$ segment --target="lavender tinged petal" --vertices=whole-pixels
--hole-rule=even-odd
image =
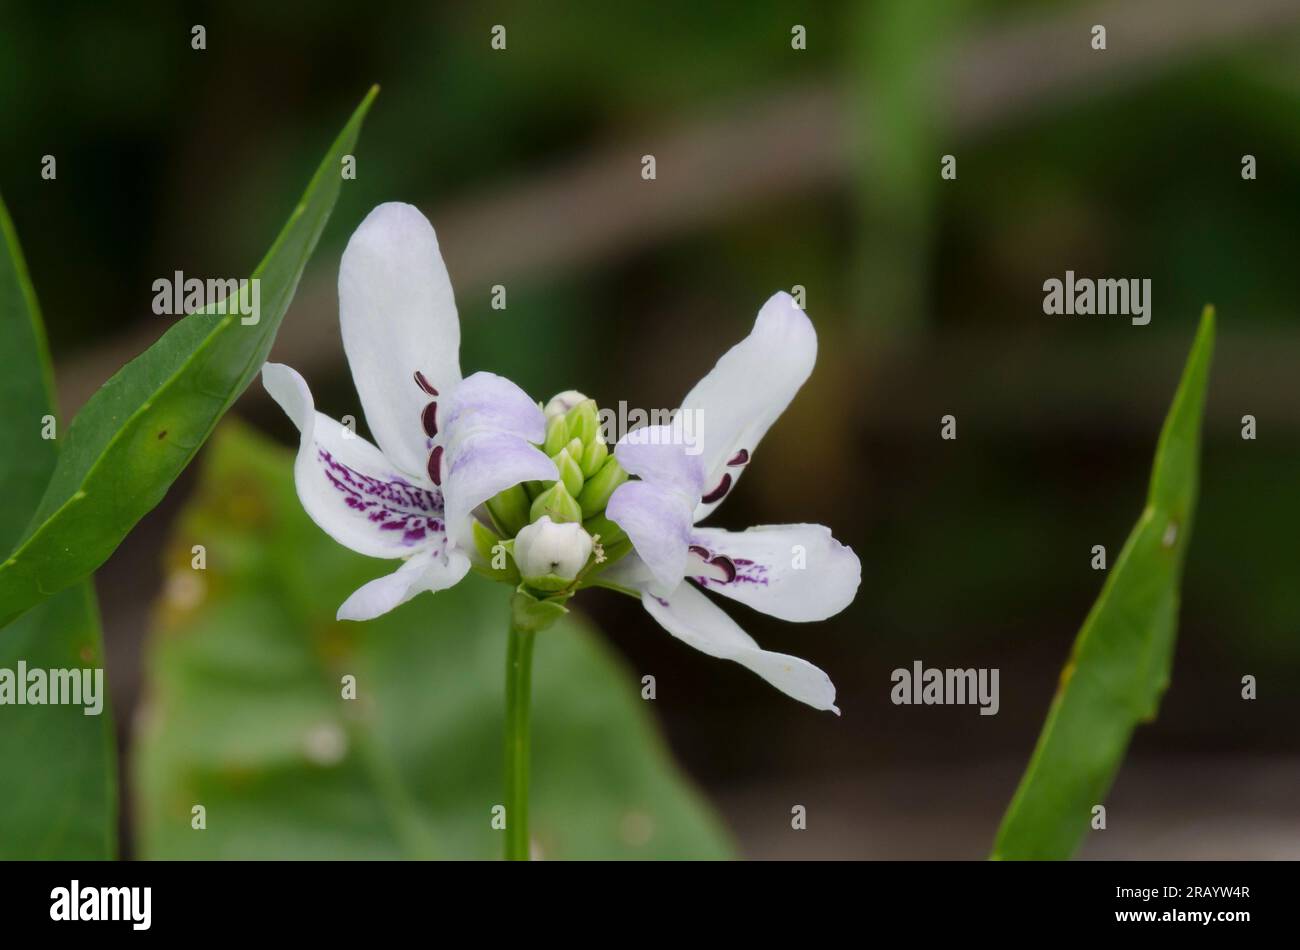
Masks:
[[[612,494],[604,514],[627,534],[636,552],[664,590],[671,591],[679,585],[686,571],[692,510],[695,499],[648,481],[632,481],[623,484]]]
[[[479,429],[487,429],[516,436],[533,443],[542,443],[545,435],[545,421],[542,410],[521,388],[507,378],[481,370],[464,379],[439,412],[440,425],[448,434],[448,440],[453,439],[457,430],[464,435]]]
[[[705,471],[701,455],[690,454],[680,432],[673,426],[646,426],[627,433],[615,446],[615,457],[625,471],[646,481],[674,490],[691,497],[693,504],[700,496],[705,484]]]
[[[819,525],[796,524],[754,527],[740,533],[711,528],[694,528],[690,543],[707,554],[696,553],[695,564],[716,567],[719,557],[728,560],[733,572],[715,570],[695,576],[701,586],[783,620],[798,622],[823,620],[845,609],[853,600],[861,579],[861,564],[852,550],[834,539],[829,529]]]

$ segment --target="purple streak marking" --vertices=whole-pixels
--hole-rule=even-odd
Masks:
[[[400,478],[381,479],[363,474],[337,460],[326,450],[317,446],[318,458],[323,463],[326,477],[342,495],[344,504],[365,516],[383,531],[402,531],[402,543],[412,546],[442,533],[444,529],[442,518],[443,502],[441,493],[414,486]]]

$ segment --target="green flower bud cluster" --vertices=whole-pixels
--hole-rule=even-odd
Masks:
[[[621,558],[631,547],[625,533],[604,515],[604,509],[615,489],[629,478],[602,437],[597,404],[581,394],[570,391],[556,396],[545,406],[546,428],[541,449],[555,464],[559,478],[554,481],[524,483],[503,491],[486,503],[494,526],[475,525],[476,546],[483,559],[492,565],[486,572],[497,579],[520,585],[520,590],[551,598],[567,599],[592,570]],[[530,552],[537,550],[537,538],[558,538],[553,526],[577,524],[592,538],[591,554],[580,567],[568,562],[562,576],[550,571],[532,578],[519,569],[537,558],[526,556],[519,560],[518,544],[525,542]],[[550,519],[545,535],[536,534],[541,520]],[[527,540],[520,534],[528,527]]]
[[[556,464],[560,477],[556,483],[526,486],[531,492],[530,520],[535,521],[543,515],[550,515],[553,521],[584,521],[601,513],[614,490],[628,477],[611,453],[601,434],[597,407],[594,400],[582,398],[565,410],[565,395],[575,396],[579,394],[561,394],[548,407],[545,440],[541,448]]]
[[[576,393],[565,393],[552,399],[546,408],[545,440],[540,447],[556,465],[559,477],[555,482],[530,482],[503,492],[489,502],[489,510],[500,529],[508,536],[515,536],[521,528],[546,516],[556,523],[583,522],[601,515],[613,491],[628,478],[602,437],[596,403]]]

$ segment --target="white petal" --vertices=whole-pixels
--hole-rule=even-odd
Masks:
[[[664,591],[671,591],[680,585],[686,570],[694,500],[680,493],[648,481],[629,481],[619,486],[612,494],[607,504],[605,514],[627,534],[635,550]]]
[[[389,558],[407,557],[420,550],[441,547],[445,542],[442,494],[426,481],[405,476],[373,445],[315,409],[311,395],[302,375],[282,364],[266,363],[262,373],[264,387],[300,429],[301,437],[294,468],[296,488],[306,512],[325,532],[350,549],[369,556]]]
[[[429,402],[449,396],[459,382],[459,324],[451,285],[432,226],[419,210],[408,204],[388,203],[377,206],[354,232],[343,255],[339,275],[339,302],[342,337],[353,377],[370,429],[385,454],[407,474],[424,473],[430,448],[421,424],[422,413]],[[414,379],[418,370],[440,395],[428,395]]]
[[[683,430],[697,432],[702,443],[704,468],[706,473],[705,497],[716,496],[711,502],[701,501],[694,514],[697,523],[713,510],[739,478],[746,463],[736,461],[742,452],[751,456],[762,437],[791,401],[811,373],[816,358],[817,338],[811,322],[790,295],[781,291],[768,300],[761,309],[750,335],[730,349],[684,399],[678,417],[691,414],[691,419],[683,419]]]
[[[397,607],[424,591],[436,591],[448,588],[459,582],[470,569],[470,563],[465,554],[454,548],[448,548],[446,552],[427,550],[413,556],[396,571],[365,584],[351,595],[338,609],[337,619],[359,621],[372,619]]]
[[[835,687],[824,672],[801,658],[763,650],[728,615],[690,584],[682,584],[669,598],[663,598],[649,592],[642,594],[642,601],[647,610],[669,633],[708,655],[737,662],[754,672],[783,693],[817,709],[840,713],[835,704]]]
[[[741,533],[712,528],[694,528],[691,544],[702,550],[695,552],[705,561],[730,568],[696,576],[702,587],[746,604],[755,609],[784,620],[797,622],[822,620],[840,612],[852,602],[861,580],[861,565],[852,549],[834,540],[829,529],[819,525],[797,524],[753,527]],[[726,558],[726,565],[716,561],[718,557]]]

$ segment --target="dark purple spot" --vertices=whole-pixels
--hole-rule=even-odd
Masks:
[[[441,486],[441,475],[440,468],[444,449],[443,446],[436,446],[432,451],[429,457],[428,464],[428,473],[430,478],[434,485]]]
[[[703,560],[707,561],[710,557],[710,551],[706,548],[700,545],[689,545],[689,551],[695,554]]]
[[[423,373],[417,370],[414,374],[415,381],[420,388],[429,395],[437,397],[440,393],[430,383]]]
[[[749,460],[750,456],[748,449],[742,449],[726,464],[729,466],[737,466],[746,464]]]
[[[732,483],[732,479],[730,473],[725,473],[718,485],[701,499],[702,503],[711,504],[721,500],[726,495],[730,488]]]
[[[709,561],[710,565],[718,567],[725,573],[726,577],[722,583],[732,583],[736,578],[737,574],[737,570],[731,559],[724,555],[719,555]]]
[[[437,410],[438,406],[437,402],[430,402],[424,409],[422,413],[422,425],[428,437],[432,438],[436,436],[438,431],[437,422]]]
[[[399,516],[396,520],[386,521],[380,526],[383,531],[402,531],[404,544],[412,544],[424,540],[426,536],[427,520],[419,517],[413,518],[406,516]]]
[[[443,504],[441,495],[412,485],[403,479],[396,477],[385,480],[365,475],[338,461],[328,452],[318,447],[318,456],[326,467],[326,476],[337,488],[351,499],[359,502],[355,506],[362,510],[373,506],[406,511],[416,514],[440,514]]]
[[[384,531],[402,531],[402,542],[410,546],[427,540],[431,532],[436,535],[444,529],[441,517],[443,503],[440,493],[415,486],[399,477],[379,478],[364,474],[338,461],[328,452],[318,447],[318,456],[324,466],[324,473],[330,484],[342,494],[344,504]]]
[[[734,558],[724,555],[717,555],[705,559],[710,566],[717,569],[715,573],[723,576],[692,572],[695,579],[702,587],[708,587],[755,585],[766,587],[771,583],[768,566],[745,558]]]
[[[742,584],[752,584],[762,586],[769,586],[768,567],[748,559],[737,559],[733,561],[736,571],[734,582]]]

